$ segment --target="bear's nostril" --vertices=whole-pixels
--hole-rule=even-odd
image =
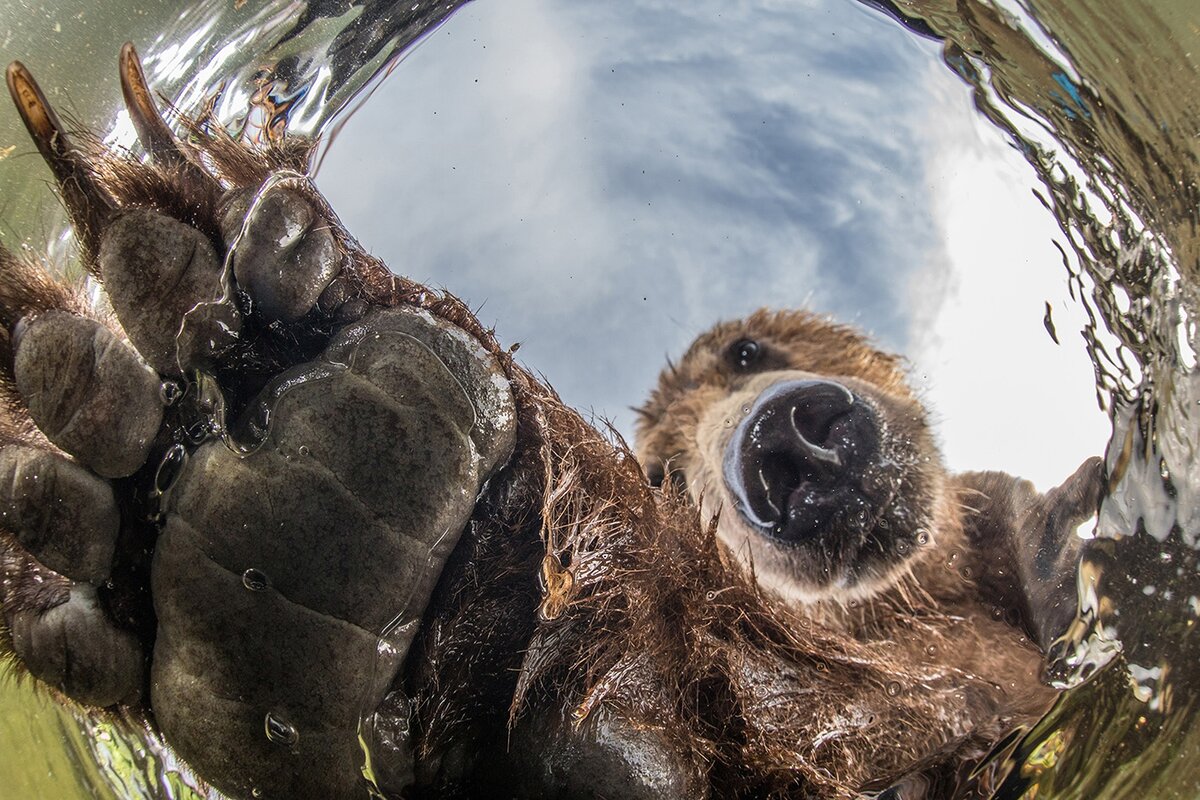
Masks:
[[[761,492],[761,498],[756,498],[755,506],[762,506],[761,511],[769,512],[764,516],[775,521],[782,520],[787,511],[789,495],[803,485],[815,485],[822,482],[822,474],[805,464],[803,460],[787,453],[771,453],[763,458],[757,471],[757,476]]]
[[[727,486],[737,499],[740,511],[750,521],[776,535],[792,538],[819,528],[834,510],[834,496],[842,486],[855,480],[861,468],[854,466],[878,439],[872,412],[845,386],[828,380],[800,380],[778,383],[760,394],[726,449],[724,472]]]
[[[841,384],[823,381],[804,381],[797,385],[784,383],[784,387],[795,386],[776,399],[792,406],[791,414],[792,424],[797,434],[812,445],[819,446],[827,443],[834,422],[851,410],[855,402],[853,394]]]
[[[841,458],[836,449],[821,445],[828,441],[832,420],[814,429],[806,427],[796,422],[795,409],[792,416],[792,426],[797,438],[796,443],[806,456],[834,468],[841,467]],[[821,431],[825,432],[814,435],[815,431]]]

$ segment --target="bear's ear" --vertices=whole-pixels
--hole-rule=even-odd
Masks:
[[[1076,578],[1081,542],[1075,530],[1097,512],[1105,484],[1103,460],[1095,457],[1087,459],[1065,482],[1042,495],[1030,482],[1001,472],[978,472],[959,474],[953,479],[960,489],[964,526],[969,539],[981,557],[982,573],[979,577],[980,599],[1014,615],[1044,651],[1069,625],[1077,609]]]

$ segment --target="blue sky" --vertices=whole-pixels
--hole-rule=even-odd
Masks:
[[[330,148],[317,179],[350,230],[395,269],[466,297],[569,401],[631,430],[632,414],[665,362],[711,323],[765,306],[807,306],[868,329],[883,347],[910,355],[914,383],[935,409],[952,468],[1009,468],[1047,485],[1066,476],[1083,457],[1104,447],[1104,421],[1094,404],[1089,365],[1072,326],[1052,220],[1031,196],[1032,173],[972,108],[967,89],[940,63],[938,45],[849,0],[738,3],[574,0],[487,0],[469,4],[402,63],[349,120]],[[1040,323],[1046,300],[1054,304],[1063,346],[1052,345]]]

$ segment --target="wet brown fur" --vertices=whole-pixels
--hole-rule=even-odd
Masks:
[[[526,714],[551,708],[577,724],[604,708],[664,734],[706,774],[715,796],[845,796],[867,780],[903,774],[923,763],[977,756],[1014,721],[1023,721],[1047,696],[1025,684],[1030,659],[989,656],[987,665],[924,658],[916,653],[980,652],[996,643],[987,615],[959,617],[929,598],[956,580],[933,571],[903,581],[883,602],[845,613],[859,617],[852,631],[798,614],[763,594],[721,547],[686,495],[649,485],[630,448],[600,432],[517,362],[458,298],[393,275],[342,231],[344,305],[353,301],[421,307],[469,332],[499,361],[512,384],[519,412],[519,444],[507,468],[491,482],[427,615],[423,638],[411,656],[405,687],[415,701],[418,754],[433,765],[453,750],[520,726]],[[193,124],[189,154],[217,177],[220,185],[197,183],[195,172],[140,163],[127,155],[90,152],[86,163],[118,207],[154,206],[219,239],[219,205],[226,190],[256,187],[277,168],[304,170],[308,150],[294,141],[270,151],[254,150]],[[850,362],[888,391],[906,392],[893,359],[863,344],[851,330],[814,321],[795,338],[826,342],[812,350],[814,372]],[[70,306],[72,293],[27,280],[18,268],[0,275],[0,298],[10,314]],[[22,579],[7,589],[9,608],[54,603]],[[22,408],[9,402],[0,429],[18,441],[31,429]],[[647,430],[680,411],[660,392],[646,408]],[[707,368],[686,363],[665,384],[687,388]],[[329,329],[337,309],[317,310],[299,325]],[[11,547],[0,547],[7,573],[30,574]],[[1020,685],[993,687],[991,667],[1008,668]],[[654,447],[682,453],[673,440]],[[677,435],[663,424],[663,438]]]
[[[989,525],[969,507],[979,494],[964,483],[947,478],[927,432],[924,412],[905,381],[902,359],[878,350],[859,331],[802,311],[772,311],[763,309],[742,320],[720,323],[699,337],[680,361],[669,365],[639,415],[638,454],[654,479],[699,501],[718,489],[692,480],[705,455],[700,453],[696,433],[711,406],[740,389],[750,378],[730,361],[728,353],[735,343],[751,339],[763,348],[758,369],[775,374],[795,373],[866,382],[879,394],[893,399],[905,418],[888,420],[926,452],[914,469],[926,473],[922,483],[929,495],[917,501],[934,509],[927,544],[917,547],[894,581],[863,602],[834,599],[802,605],[764,596],[755,600],[790,631],[821,631],[823,638],[805,643],[809,652],[854,654],[860,674],[835,667],[839,682],[853,686],[843,701],[814,709],[810,732],[833,729],[837,711],[858,703],[879,704],[871,699],[872,665],[892,675],[891,691],[908,695],[914,675],[923,674],[909,709],[887,708],[871,731],[839,753],[842,771],[830,764],[827,776],[842,778],[824,785],[843,791],[886,763],[888,749],[895,746],[897,761],[946,757],[946,764],[968,756],[972,736],[980,742],[997,735],[1006,723],[1028,722],[1044,708],[1051,694],[1037,679],[1041,656],[1014,620],[1012,602],[978,579],[1007,564],[1006,541],[980,534]],[[905,723],[908,713],[928,727],[932,741],[902,741],[916,732]],[[763,747],[785,763],[792,757],[764,738]],[[742,581],[754,581],[754,564],[739,572]],[[965,749],[950,756],[956,730]],[[929,676],[950,679],[936,690]],[[873,749],[855,750],[874,736]],[[885,745],[885,729],[899,738]],[[860,761],[865,752],[873,753],[870,766]],[[733,560],[733,554],[719,552],[718,557]]]

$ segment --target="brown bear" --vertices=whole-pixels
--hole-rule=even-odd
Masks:
[[[109,294],[111,317],[28,260],[0,250],[0,471],[0,651],[67,700],[144,721],[210,783],[233,797],[495,796],[564,797],[832,797],[888,787],[911,796],[944,792],[1012,726],[1032,719],[1053,697],[1036,677],[1042,647],[1071,614],[1072,526],[1094,509],[1100,478],[1094,462],[1047,496],[999,473],[946,477],[896,362],[849,330],[798,312],[762,313],[707,333],[665,378],[644,411],[640,448],[651,482],[628,447],[596,430],[515,360],[457,299],[396,276],[356,245],[306,178],[308,146],[295,140],[252,151],[206,120],[188,123],[188,142],[177,141],[158,113],[130,45],[119,62],[126,105],[150,160],[145,164],[67,133],[26,68],[13,63],[6,78],[19,112],[56,179],[79,240],[82,262]]]
[[[1099,507],[1103,464],[1091,458],[1062,486],[1041,497],[1029,483],[998,472],[946,474],[921,405],[905,382],[900,358],[877,350],[860,332],[804,311],[761,310],[743,320],[722,323],[698,337],[678,363],[669,364],[640,414],[636,450],[653,483],[669,485],[692,499],[727,551],[771,599],[807,620],[889,650],[883,658],[898,670],[923,668],[981,679],[978,696],[947,715],[962,714],[957,724],[981,734],[1038,717],[1053,693],[1037,681],[1045,649],[1065,630],[1075,611],[1075,577],[1080,541],[1074,530]]]
[[[860,332],[803,311],[763,311],[742,320],[724,323],[699,336],[679,363],[670,365],[640,413],[636,451],[655,485],[668,479],[689,496],[715,525],[719,538],[765,589],[789,605],[828,622],[851,621],[848,611],[910,587],[941,603],[969,604],[955,611],[976,617],[972,604],[1020,624],[1042,649],[1065,628],[1073,612],[1073,572],[1079,541],[1070,529],[1095,511],[1100,463],[1090,458],[1077,475],[1038,507],[1032,485],[996,472],[947,476],[922,407],[905,382],[900,359],[875,349]],[[1036,517],[1054,511],[1052,520]]]

